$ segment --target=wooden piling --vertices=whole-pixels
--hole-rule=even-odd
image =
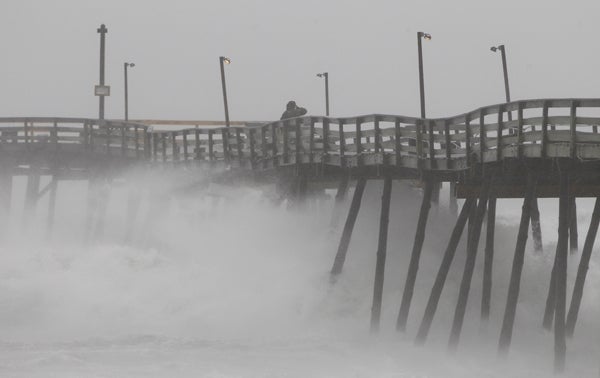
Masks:
[[[23,227],[27,228],[30,219],[35,213],[39,196],[40,178],[40,173],[36,164],[31,164],[28,176],[26,190],[26,194],[23,217]]]
[[[534,249],[536,253],[543,253],[542,233],[541,232],[540,216],[538,204],[538,200],[535,196],[531,202],[531,211],[530,215],[532,235],[534,245]]]
[[[477,214],[475,222],[472,227],[472,233],[469,238],[467,249],[467,256],[458,298],[451,332],[448,345],[449,351],[454,351],[458,345],[462,328],[473,273],[475,264],[478,247],[482,224],[486,209],[490,190],[491,178],[486,178],[483,182],[477,208]]]
[[[366,178],[362,177],[358,179],[353,197],[349,211],[341,237],[337,252],[334,261],[331,271],[331,278],[333,279],[341,273],[346,257],[347,251],[355,223],[360,207],[363,194],[366,184]]]
[[[425,181],[425,186],[414,241],[407,276],[396,326],[397,331],[405,331],[416,280],[419,264],[420,257],[425,235],[425,230],[432,199],[432,193],[439,183],[427,178]]]
[[[566,326],[566,337],[572,337],[574,332],[580,306],[583,294],[584,285],[595,240],[600,222],[600,197],[595,199],[596,200],[589,227],[582,253],[574,286],[572,298],[567,317]]]
[[[486,242],[484,256],[484,266],[482,292],[481,311],[481,319],[486,322],[489,318],[491,302],[492,279],[493,273],[494,245],[495,237],[496,200],[496,198],[492,191],[488,201],[486,235]]]
[[[569,238],[570,236],[569,243],[570,247],[569,249],[572,254],[577,252],[578,248],[578,237],[577,216],[576,197],[571,197],[569,204],[569,215],[570,219],[569,226]]]
[[[519,296],[521,276],[524,263],[525,250],[532,206],[532,202],[535,194],[536,179],[531,173],[528,178],[528,182],[527,189],[523,203],[519,229],[517,239],[513,261],[505,311],[500,335],[498,351],[500,355],[506,355],[510,347],[518,298]]]
[[[543,320],[542,324],[543,328],[547,330],[551,330],[553,322],[555,310],[555,299],[556,301],[555,292],[556,270],[557,265],[558,251],[559,246],[557,245],[553,267],[551,273],[550,281],[548,291],[545,307]]]
[[[371,332],[376,332],[379,330],[382,302],[386,256],[389,218],[392,181],[391,176],[387,175],[384,180],[381,208],[379,234],[376,265],[373,298],[371,314]]]
[[[568,247],[568,231],[570,222],[569,209],[569,175],[564,166],[560,179],[559,221],[558,240],[555,289],[555,297],[554,344],[554,370],[558,373],[563,372],[565,368],[566,352],[566,342],[565,321],[566,299],[567,267]]]
[[[433,286],[429,298],[422,321],[415,340],[416,345],[422,345],[425,341],[428,335],[439,301],[443,288],[459,242],[471,210],[477,202],[474,198],[467,198],[464,203],[453,230],[447,247]]]
[[[46,234],[46,238],[49,239],[51,238],[54,227],[56,200],[58,185],[58,180],[56,175],[53,175],[51,179],[49,191],[48,196],[49,194],[48,211],[47,215]]]

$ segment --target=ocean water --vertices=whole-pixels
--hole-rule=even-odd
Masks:
[[[479,319],[482,261],[480,248],[460,345],[456,353],[449,355],[446,348],[464,262],[465,246],[461,241],[426,346],[416,347],[412,343],[451,229],[453,217],[442,207],[432,210],[407,331],[399,334],[394,327],[411,250],[419,202],[419,192],[408,185],[394,183],[381,327],[377,334],[369,333],[369,324],[376,251],[381,183],[368,184],[343,273],[334,285],[328,277],[341,230],[329,228],[332,201],[310,202],[306,209],[289,211],[285,203],[274,206],[259,188],[207,187],[190,196],[150,196],[154,185],[145,185],[138,195],[144,196],[131,240],[125,241],[130,186],[115,184],[111,195],[104,238],[86,243],[83,239],[87,186],[80,182],[64,182],[59,187],[57,222],[51,239],[45,233],[46,199],[41,200],[35,219],[24,229],[22,222],[22,182],[16,182],[13,210],[0,247],[0,377],[456,377],[552,377],[553,335],[540,327],[556,239],[556,201],[541,200],[545,254],[535,254],[529,242],[511,351],[507,359],[498,359],[496,351],[516,237],[520,203],[516,201],[499,201],[491,319],[485,324]],[[599,359],[598,330],[600,266],[595,255],[590,268],[575,337],[568,342],[567,377],[598,377]],[[582,247],[593,201],[579,199],[580,243]],[[579,255],[569,256],[569,297]],[[164,200],[158,211],[148,204]],[[172,189],[156,185],[157,190],[172,194]]]

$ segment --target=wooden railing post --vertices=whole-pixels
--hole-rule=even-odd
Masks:
[[[261,139],[261,154],[263,162],[262,166],[264,170],[267,166],[266,165],[268,156],[267,141],[266,130],[268,126],[264,125],[260,127]]]
[[[577,155],[576,146],[577,141],[576,136],[576,119],[577,103],[573,100],[570,105],[570,158],[575,159]]]
[[[547,157],[547,148],[548,140],[547,131],[548,117],[548,102],[544,100],[543,107],[542,122],[541,129],[542,133],[541,146],[541,157],[543,158]]]
[[[309,163],[312,164],[314,163],[314,147],[315,127],[315,120],[311,116],[310,121],[309,142]]]
[[[396,166],[400,166],[401,164],[401,139],[400,120],[396,118],[394,125],[395,143],[394,152],[395,154]],[[418,167],[418,155],[417,157],[417,169]]]
[[[271,137],[272,137],[271,141],[272,141],[271,145],[273,162],[273,166],[275,167],[279,165],[278,149],[277,144],[278,143],[277,138],[277,132],[276,123],[272,123],[271,126]]]
[[[433,128],[435,123],[435,121],[431,120],[428,121],[429,153],[430,165],[430,169],[436,169],[435,150],[435,145],[434,132]]]
[[[202,160],[202,155],[200,141],[200,130],[199,128],[195,128],[194,130],[195,142],[195,152],[194,156],[195,160]]]
[[[379,121],[379,117],[375,115],[374,122],[374,135],[375,133],[374,139],[375,137],[374,143],[375,153],[379,153],[382,152],[382,146],[381,133]]]
[[[228,165],[230,162],[229,139],[229,129],[226,127],[221,129],[222,143],[223,152],[224,156],[224,160]]]
[[[329,153],[329,135],[330,123],[328,118],[327,118],[323,120],[323,154],[322,163],[326,162],[328,153]]]
[[[288,164],[289,162],[289,138],[288,121],[286,120],[281,123],[283,138],[283,160],[284,164]]]
[[[187,162],[189,156],[188,151],[187,138],[188,130],[184,130],[186,129],[182,130],[183,145],[183,149],[184,161]]]
[[[452,166],[452,159],[451,155],[452,151],[452,145],[450,131],[450,123],[449,119],[445,119],[444,122],[444,126],[445,146],[446,168],[451,170]]]
[[[517,148],[518,148],[517,154],[519,159],[523,158],[524,149],[524,145],[523,122],[524,124],[523,117],[523,102],[518,102],[517,114],[518,120],[518,131],[517,129],[518,137],[518,144]]]
[[[503,152],[502,153],[503,143],[503,139],[502,141],[503,133],[503,116],[504,108],[501,104],[498,108],[498,119],[497,132],[496,159],[498,162],[502,160]]]
[[[301,118],[297,118],[295,121],[295,162],[298,167],[302,162],[301,159],[302,159],[301,152],[302,148],[301,129],[301,124],[303,120]]]
[[[239,166],[242,167],[244,166],[243,159],[242,140],[239,127],[235,127],[236,143],[236,149],[238,157]]]
[[[345,144],[344,127],[344,123],[343,119],[340,119],[338,124],[339,128],[339,144],[340,166],[343,168],[347,167],[346,166],[345,150],[346,142]]]
[[[484,156],[486,149],[487,151],[486,141],[486,137],[485,118],[483,111],[484,110],[480,110],[479,115],[480,138],[480,163],[484,163]]]
[[[214,131],[210,129],[208,131],[208,149],[209,161],[213,161],[217,159],[215,159],[214,150],[214,139],[213,135]]]
[[[425,125],[424,126],[423,120],[418,120],[415,122],[416,138],[416,147],[417,163],[417,167],[421,173],[423,168],[422,159],[424,159],[423,144],[423,133],[422,131]],[[410,142],[409,145],[410,147]]]
[[[470,117],[468,113],[465,118],[465,143],[466,153],[467,167],[470,168],[472,167],[472,129],[470,123]]]
[[[356,119],[356,164],[357,166],[361,166],[363,162],[362,156],[361,156],[363,151],[362,142],[362,133],[361,131],[362,119],[358,117]]]
[[[255,130],[254,128],[248,128],[249,143],[250,151],[250,165],[251,169],[255,169],[256,154],[255,149],[255,142],[254,138]]]

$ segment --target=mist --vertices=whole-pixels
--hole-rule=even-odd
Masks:
[[[465,257],[465,240],[461,241],[426,346],[415,347],[413,341],[454,220],[443,203],[431,215],[406,334],[395,331],[395,324],[413,240],[421,190],[406,182],[394,182],[381,328],[377,335],[369,332],[381,183],[369,181],[343,273],[333,285],[328,278],[341,229],[330,227],[333,200],[309,200],[306,208],[289,209],[286,203],[273,204],[270,186],[239,188],[209,185],[191,192],[168,196],[177,188],[160,180],[133,181],[113,182],[104,235],[100,240],[83,241],[87,183],[61,180],[57,200],[57,221],[50,240],[44,231],[45,203],[41,201],[31,224],[24,231],[19,196],[13,196],[13,208],[0,251],[0,323],[1,341],[0,374],[7,377],[67,376],[280,377],[544,377],[552,374],[552,334],[542,330],[541,322],[555,245],[556,220],[542,216],[545,254],[537,254],[528,246],[512,345],[508,360],[497,359],[496,351],[516,236],[519,201],[502,200],[499,204],[491,317],[487,324],[480,322],[482,255],[480,250],[459,350],[453,355],[445,353]],[[593,256],[575,337],[568,342],[567,376],[580,377],[597,375],[598,259]],[[132,233],[126,241],[126,209],[132,190],[144,199]],[[589,219],[587,200],[578,200],[581,225]],[[541,213],[556,211],[554,201],[541,200]],[[569,274],[572,279],[578,262],[577,254],[569,257]],[[26,181],[17,179],[13,186],[17,195]],[[345,217],[349,204],[345,203],[341,212]]]

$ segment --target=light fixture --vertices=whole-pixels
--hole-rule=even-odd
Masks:
[[[226,64],[230,64],[231,62],[231,60],[229,58],[225,57],[220,57],[222,61]]]

